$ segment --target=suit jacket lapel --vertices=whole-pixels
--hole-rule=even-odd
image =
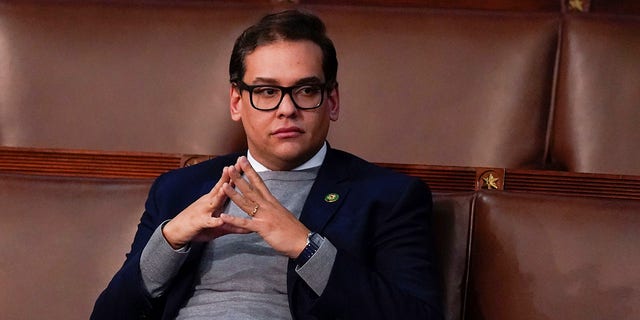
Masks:
[[[337,211],[346,198],[350,188],[348,167],[348,163],[341,163],[337,153],[329,148],[325,159],[319,171],[315,182],[311,190],[301,213],[300,220],[304,224],[312,231],[321,233],[331,218]]]
[[[329,148],[324,161],[319,171],[315,182],[311,189],[308,197],[301,213],[300,221],[311,230],[322,234],[331,219],[345,200],[349,191],[350,186],[349,173],[349,163],[342,161],[339,153]],[[298,316],[306,313],[311,304],[315,299],[315,293],[309,288],[296,285],[300,280],[295,271],[295,262],[290,258],[288,265],[287,282],[289,305],[294,319],[298,319]]]

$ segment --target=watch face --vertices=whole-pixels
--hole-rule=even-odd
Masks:
[[[323,240],[323,237],[319,234],[314,232],[309,235],[309,242],[319,247]]]

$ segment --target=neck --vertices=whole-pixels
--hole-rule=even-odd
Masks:
[[[324,160],[328,148],[326,142],[319,149],[309,156],[303,158],[303,159],[294,161],[290,160],[281,161],[280,159],[273,159],[273,161],[266,161],[258,155],[251,152],[251,148],[249,148],[247,156],[248,159],[253,168],[258,172],[267,171],[281,171],[302,170],[320,166]]]

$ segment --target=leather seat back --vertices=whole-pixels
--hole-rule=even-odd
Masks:
[[[435,245],[441,269],[443,284],[445,320],[462,320],[464,298],[467,287],[468,253],[470,221],[473,200],[476,193],[470,192],[460,192],[458,193],[437,193],[433,194],[434,204],[434,211],[432,223]]]
[[[468,319],[562,319],[571,320],[594,319],[638,319],[640,315],[640,273],[640,232],[640,205],[639,201],[501,192],[491,192],[481,191],[475,203],[468,310]]]
[[[537,14],[473,13],[467,12],[409,9],[352,8],[339,11],[318,8],[318,13],[323,15],[334,38],[340,57],[339,79],[341,87],[341,120],[335,123],[330,136],[333,145],[348,150],[375,162],[416,163],[441,165],[534,168],[543,166],[546,143],[547,120],[551,102],[559,20],[556,15]]]
[[[236,35],[271,9],[267,6],[219,5],[204,6],[138,5],[94,3],[45,3],[11,2],[0,4],[0,72],[3,112],[0,118],[0,145],[8,146],[203,154],[221,154],[241,149],[246,145],[240,125],[230,120],[228,108],[228,60]],[[548,112],[550,105],[559,18],[553,14],[483,12],[332,6],[308,6],[324,19],[337,48],[340,63],[341,119],[333,125],[329,138],[333,146],[351,151],[371,161],[384,162],[520,168],[541,167],[544,161]]]
[[[0,174],[0,202],[2,206],[0,229],[0,243],[3,248],[0,253],[0,307],[3,319],[87,319],[98,295],[106,286],[108,282],[124,261],[124,254],[129,250],[151,181],[147,180],[137,180],[62,178],[22,175]]]
[[[560,59],[556,107],[553,123],[551,157],[556,166],[569,171],[640,175],[640,85],[640,18],[634,17],[588,16],[568,16],[563,27],[562,48]]]

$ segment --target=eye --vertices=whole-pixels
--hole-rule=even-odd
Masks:
[[[307,96],[314,96],[319,94],[321,90],[320,86],[316,85],[306,85],[300,87],[295,90],[296,95]]]
[[[278,88],[270,87],[256,87],[252,90],[254,95],[258,95],[262,97],[276,97],[280,95],[280,91]]]

